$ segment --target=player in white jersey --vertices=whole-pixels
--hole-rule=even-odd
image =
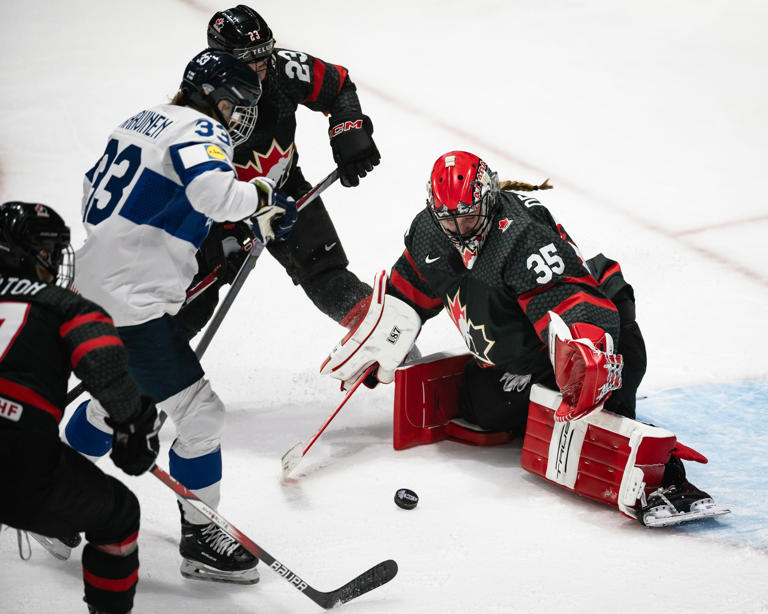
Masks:
[[[205,238],[211,223],[250,219],[256,236],[264,242],[283,238],[296,216],[296,202],[273,190],[269,180],[238,181],[232,163],[232,148],[252,132],[261,88],[257,75],[232,55],[207,49],[188,63],[178,95],[170,103],[141,111],[121,123],[110,136],[104,153],[84,177],[83,218],[87,233],[85,245],[78,251],[75,285],[84,296],[100,304],[110,313],[129,354],[129,369],[145,395],[150,395],[175,424],[178,433],[170,452],[170,474],[214,507],[218,504],[222,471],[220,443],[225,407],[210,385],[195,354],[171,317],[179,310],[197,268],[195,253]],[[182,509],[181,572],[186,577],[242,583],[258,582],[257,559],[192,508]],[[112,439],[103,408],[93,399],[79,406],[65,429],[68,442],[82,453],[96,457],[108,452]]]

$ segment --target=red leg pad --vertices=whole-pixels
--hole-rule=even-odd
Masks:
[[[454,356],[443,354],[433,354],[409,365],[397,369],[395,376],[395,391],[393,433],[393,448],[398,450],[448,439],[452,439],[476,445],[494,445],[500,435],[508,442],[509,437],[504,434],[477,432],[449,422],[458,416],[458,393],[463,381],[463,370],[471,355],[465,354]]]
[[[445,425],[458,415],[458,393],[463,380],[463,370],[471,355],[450,356],[443,354],[436,354],[424,358],[416,362],[396,370],[393,430],[393,446],[396,451],[419,445],[432,443],[446,439]]]
[[[561,402],[561,394],[535,384],[532,388],[528,419],[520,465],[528,471],[584,496],[619,508],[625,515],[634,518],[633,512],[638,500],[660,486],[665,464],[676,444],[676,438],[670,431],[648,425],[602,410],[577,421],[554,423],[554,413]]]

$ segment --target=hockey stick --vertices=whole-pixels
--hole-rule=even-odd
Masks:
[[[289,476],[300,463],[304,456],[324,431],[364,380],[377,366],[374,362],[361,376],[353,385],[347,393],[342,401],[320,428],[308,444],[300,442],[291,447],[281,458],[283,479]]]
[[[156,465],[150,470],[158,479],[175,492],[178,498],[188,503],[214,523],[224,532],[267,565],[271,569],[317,604],[325,609],[330,609],[347,602],[388,582],[397,575],[398,567],[394,560],[386,560],[376,565],[336,590],[323,592],[312,587],[284,564],[273,557],[224,518],[213,508],[209,506],[189,490]]]
[[[255,265],[256,261],[264,248],[263,244],[255,240],[246,248],[248,252],[247,256],[240,268],[225,298],[214,315],[203,336],[195,349],[196,356],[200,359],[207,348],[248,275]],[[309,204],[327,188],[338,179],[338,171],[335,169],[296,202],[297,211]],[[188,291],[185,303],[191,302],[210,285],[215,281],[215,270]],[[66,395],[65,407],[77,399],[85,391],[85,387],[81,381]]]
[[[249,273],[254,267],[257,260],[265,246],[257,241],[253,241],[250,247],[246,258],[239,270],[228,292],[208,326],[195,351],[199,359],[207,348],[243,285]],[[296,204],[297,212],[311,202],[338,178],[338,172],[335,168],[331,173],[326,176],[323,180],[298,200]]]

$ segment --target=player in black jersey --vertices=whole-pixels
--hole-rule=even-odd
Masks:
[[[547,182],[539,186],[507,181],[501,182],[482,159],[468,152],[452,151],[438,158],[431,171],[426,208],[416,215],[405,238],[405,251],[392,268],[388,286],[385,272],[374,281],[374,301],[357,329],[336,346],[321,370],[348,384],[376,363],[378,381],[390,383],[425,321],[445,310],[457,327],[474,359],[467,364],[458,401],[459,417],[488,431],[522,433],[527,424],[531,387],[537,383],[563,393],[554,419],[565,422],[582,418],[602,408],[634,420],[635,395],[646,368],[645,344],[635,318],[634,290],[623,278],[619,264],[599,255],[586,261],[564,228],[537,199],[517,192],[551,188]],[[696,510],[696,517],[712,514],[712,499],[686,481],[682,463],[674,453],[664,467],[663,494],[647,503],[653,508],[676,505],[671,514],[688,513],[698,500],[706,509]]]
[[[0,501],[0,523],[53,538],[85,532],[87,542],[82,555],[85,598],[90,612],[122,614],[132,609],[139,569],[137,540],[140,516],[139,502],[129,489],[59,440],[58,429],[64,410],[69,377],[72,370],[108,411],[114,432],[111,458],[127,474],[140,475],[152,466],[159,448],[156,409],[150,398],[140,396],[139,389],[127,371],[127,354],[108,314],[97,305],[69,291],[74,266],[69,229],[58,214],[43,204],[8,202],[0,205],[0,473],[4,491]]]
[[[644,343],[634,318],[633,289],[624,281],[618,264],[600,256],[586,262],[562,226],[537,199],[510,191],[551,187],[500,181],[480,158],[468,152],[449,152],[436,161],[431,176],[428,204],[414,219],[405,239],[406,249],[392,269],[387,294],[406,306],[422,323],[446,309],[475,359],[467,369],[462,408],[465,419],[491,430],[521,429],[525,423],[528,390],[533,383],[545,383],[555,388],[557,376],[576,377],[576,372],[558,374],[550,362],[548,334],[551,313],[568,327],[577,326],[576,337],[587,337],[608,362],[615,361],[611,349],[614,341],[624,355],[625,384],[616,392],[621,366],[614,368],[615,381],[602,380],[596,384],[614,390],[606,402],[610,410],[634,418],[635,393],[646,367]],[[597,405],[598,398],[583,398],[577,411],[586,413]],[[569,387],[576,403],[575,382],[557,382]]]
[[[362,113],[355,86],[345,67],[327,62],[303,52],[277,48],[271,29],[257,12],[244,4],[215,13],[208,25],[208,43],[210,47],[228,52],[249,63],[261,79],[262,95],[259,101],[257,123],[249,139],[235,148],[234,161],[240,180],[247,180],[264,175],[275,181],[277,189],[297,200],[312,187],[302,173],[295,141],[297,105],[330,115],[329,129],[330,143],[342,185],[355,186],[381,159],[372,137],[373,127],[370,118]],[[301,212],[288,237],[268,244],[267,249],[286,270],[295,284],[300,285],[318,309],[344,326],[352,327],[365,312],[372,288],[347,269],[348,262],[339,237],[321,199],[317,199]],[[250,235],[248,229],[241,224],[214,225],[198,255],[199,271],[193,285],[220,264],[221,276],[217,283],[181,311],[177,319],[190,337],[201,329],[215,308],[218,288],[224,283],[230,283],[242,260],[242,252],[233,254],[227,262],[222,244],[230,236],[241,242]]]

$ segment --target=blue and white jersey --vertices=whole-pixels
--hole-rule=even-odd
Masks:
[[[207,235],[211,221],[237,221],[252,215],[258,207],[258,190],[251,184],[237,180],[232,161],[231,137],[220,123],[193,109],[172,105],[160,105],[143,111],[122,122],[110,136],[104,153],[85,176],[82,212],[87,235],[85,245],[77,251],[75,286],[84,296],[105,308],[118,326],[136,325],[166,314],[176,314],[185,299],[186,290],[197,270],[195,253]]]

